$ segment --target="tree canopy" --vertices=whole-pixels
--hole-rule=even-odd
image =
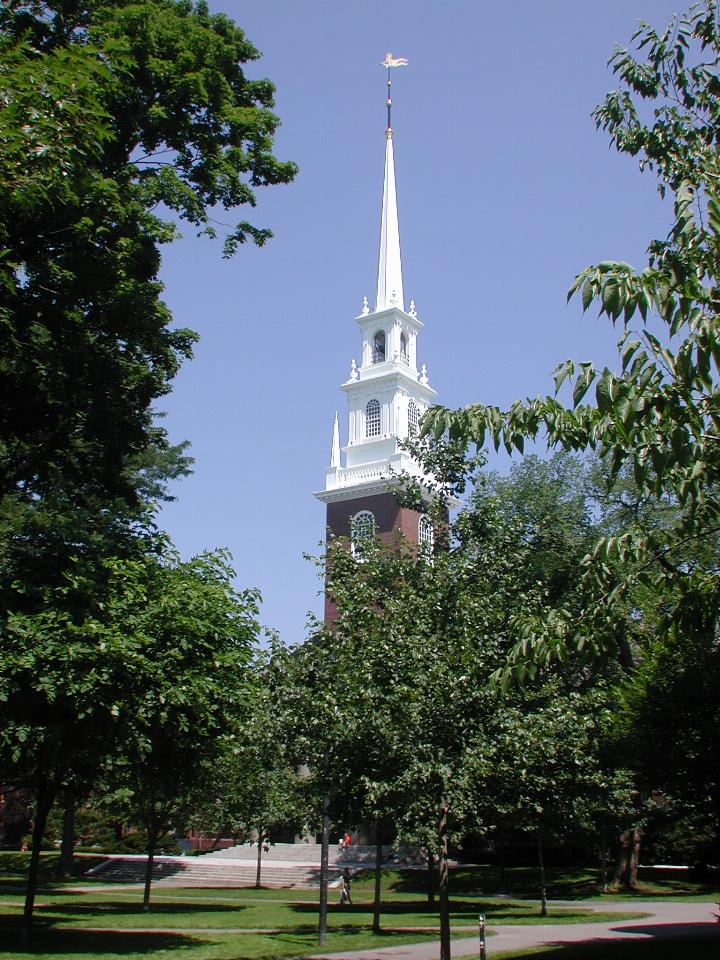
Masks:
[[[634,36],[639,55],[618,47],[610,61],[622,85],[595,110],[596,125],[608,132],[617,150],[637,157],[641,167],[656,173],[659,192],[673,198],[674,222],[668,237],[649,243],[647,267],[638,271],[627,263],[605,260],[580,272],[568,296],[581,295],[584,309],[594,304],[619,329],[619,372],[567,360],[556,370],[554,395],[516,402],[507,410],[475,403],[458,412],[434,407],[424,420],[423,431],[440,439],[445,432],[460,446],[487,442],[521,452],[527,439],[545,438],[550,447],[568,451],[595,450],[608,464],[611,477],[628,468],[640,492],[678,507],[672,523],[647,531],[636,526],[618,536],[605,536],[596,543],[585,573],[593,594],[584,617],[559,608],[545,630],[526,635],[516,650],[516,669],[521,675],[530,661],[560,655],[569,645],[587,650],[601,648],[610,631],[614,604],[624,602],[633,585],[642,579],[667,595],[667,623],[686,631],[711,629],[717,615],[717,563],[686,565],[683,552],[688,545],[716,538],[720,525],[720,414],[718,384],[720,369],[720,194],[719,190],[720,92],[717,76],[720,59],[720,29],[714,0],[706,0],[659,32],[643,22]],[[569,405],[561,397],[566,380],[573,385]],[[585,399],[592,387],[594,403]]]
[[[273,85],[267,80],[249,80],[243,67],[260,55],[238,27],[225,15],[210,15],[206,4],[180,0],[27,2],[14,0],[0,10],[0,101],[7,106],[0,121],[0,325],[2,413],[0,417],[0,494],[39,498],[61,486],[80,504],[100,494],[133,500],[137,494],[137,462],[150,448],[166,446],[165,433],[152,422],[152,404],[165,393],[182,360],[190,356],[194,334],[171,328],[158,277],[160,246],[176,236],[172,215],[214,235],[213,209],[255,205],[257,187],[292,180],[296,165],[277,161],[270,150],[279,119],[272,113]],[[248,239],[263,244],[270,233],[242,220],[225,237],[226,254]]]
[[[180,235],[179,223],[215,237],[218,212],[255,206],[260,187],[292,181],[297,167],[272,155],[279,118],[272,112],[274,87],[268,79],[252,79],[245,71],[261,54],[228,16],[210,13],[206,3],[175,0],[10,0],[0,8],[0,591],[0,769],[4,780],[32,786],[37,795],[36,848],[53,798],[61,787],[83,792],[103,768],[109,783],[122,754],[125,792],[144,795],[149,840],[190,789],[197,770],[190,761],[200,749],[209,758],[220,736],[249,701],[243,672],[256,631],[256,594],[234,592],[226,559],[216,554],[181,564],[153,526],[153,509],[168,493],[168,482],[190,468],[184,444],[172,446],[155,408],[196,341],[193,331],[174,328],[158,277],[162,247]],[[224,232],[223,253],[229,257],[245,241],[263,244],[271,234],[266,228],[240,218]],[[30,920],[34,882],[31,868],[26,919]]]

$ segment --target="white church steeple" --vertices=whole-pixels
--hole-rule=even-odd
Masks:
[[[388,127],[386,135],[385,171],[382,208],[376,303],[376,311],[380,311],[392,306],[398,306],[402,311],[404,304],[400,244],[395,179],[392,128]]]
[[[337,418],[334,425],[330,464],[326,471],[325,489],[315,495],[328,504],[335,501],[387,494],[389,479],[403,472],[423,477],[420,467],[401,446],[400,442],[416,434],[419,420],[437,395],[429,384],[425,364],[419,372],[417,361],[417,335],[423,327],[412,300],[409,311],[405,312],[402,274],[391,118],[390,80],[388,71],[388,124],[385,133],[385,160],[376,302],[372,311],[365,297],[356,321],[361,332],[361,358],[358,366],[353,359],[348,380],[341,386],[348,399],[347,442],[342,463]],[[387,67],[404,65],[407,61],[388,54],[383,65]]]

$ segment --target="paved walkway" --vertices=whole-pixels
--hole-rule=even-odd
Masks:
[[[583,906],[606,912],[643,912],[651,915],[642,919],[595,923],[528,925],[488,925],[488,931],[494,934],[487,939],[487,952],[489,957],[501,952],[547,944],[558,945],[580,942],[631,941],[676,937],[716,936],[720,955],[720,925],[714,917],[718,907],[711,902],[695,903],[663,901],[584,901],[580,902],[552,901],[549,906]],[[436,940],[423,943],[340,953],[325,953],[318,951],[312,955],[313,960],[439,960],[439,944]],[[452,955],[457,958],[478,954],[478,937],[452,939]]]

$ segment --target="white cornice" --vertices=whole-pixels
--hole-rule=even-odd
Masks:
[[[399,487],[400,477],[391,475],[376,481],[340,487],[328,490],[319,491],[314,493],[315,498],[325,503],[337,502],[356,499],[367,496],[372,496],[387,493],[393,493],[393,488]],[[429,503],[431,499],[431,493],[422,487],[423,498]]]
[[[405,324],[411,330],[417,332],[425,326],[417,317],[396,306],[391,306],[385,309],[358,315],[354,318],[361,328],[370,327],[380,324],[384,324],[387,319],[393,319]]]
[[[428,384],[424,384],[420,382],[418,373],[411,370],[403,364],[392,362],[387,362],[383,364],[377,364],[376,368],[389,367],[385,373],[381,371],[374,375],[365,376],[361,379],[347,381],[340,387],[348,396],[355,395],[372,394],[380,388],[386,388],[392,390],[402,389],[430,404],[437,395],[437,391]],[[366,372],[374,368],[367,368]]]

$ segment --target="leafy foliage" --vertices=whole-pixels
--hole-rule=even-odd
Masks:
[[[667,597],[667,619],[686,631],[714,629],[711,613],[718,587],[716,560],[702,568],[685,566],[682,553],[689,545],[715,539],[720,526],[720,415],[718,385],[720,366],[720,195],[718,191],[720,90],[717,79],[720,43],[716,4],[708,0],[683,17],[674,17],[662,34],[643,23],[634,37],[644,61],[619,48],[610,60],[623,86],[594,111],[597,125],[608,131],[617,149],[635,156],[659,177],[659,191],[673,194],[674,224],[667,238],[650,243],[648,266],[639,272],[627,264],[608,260],[587,268],[574,281],[569,297],[579,292],[586,310],[594,301],[613,324],[620,326],[618,373],[586,363],[563,362],[555,372],[556,395],[515,402],[507,411],[476,404],[456,412],[434,407],[423,422],[423,431],[440,438],[446,430],[456,447],[491,440],[496,447],[522,451],[525,439],[544,435],[549,445],[566,451],[596,450],[609,465],[611,478],[629,469],[640,492],[677,506],[674,523],[648,531],[636,528],[598,541],[585,568],[590,599],[584,617],[559,607],[541,628],[537,623],[514,652],[514,672],[522,677],[532,661],[563,656],[568,646],[597,651],[614,642],[614,609],[641,580]],[[557,394],[568,380],[572,387],[572,402],[568,407]],[[592,387],[595,403],[584,400]],[[648,120],[644,100],[652,107]]]
[[[215,211],[255,205],[258,187],[292,181],[297,168],[272,156],[272,140],[277,127],[271,82],[247,78],[244,67],[260,55],[232,20],[190,0],[12,0],[0,9],[0,420],[0,716],[0,768],[5,779],[33,786],[37,796],[36,847],[54,796],[60,787],[86,792],[103,765],[109,782],[122,770],[125,796],[141,797],[150,845],[172,812],[185,804],[197,783],[197,752],[211,758],[219,738],[248,701],[243,674],[255,629],[256,597],[232,591],[227,560],[215,554],[181,565],[153,529],[152,507],[167,494],[168,481],[188,471],[185,445],[172,446],[153,409],[194,346],[195,333],[172,327],[158,278],[161,248],[178,234],[175,218],[213,236]],[[226,256],[246,241],[264,244],[270,232],[241,219],[225,235]],[[32,861],[25,921],[30,921],[37,860]]]
[[[0,494],[36,498],[63,486],[80,504],[99,494],[133,500],[137,497],[136,458],[168,445],[164,432],[152,423],[151,404],[165,393],[182,360],[190,356],[194,334],[171,328],[158,281],[159,247],[175,236],[174,224],[157,216],[158,205],[211,234],[212,209],[254,205],[256,187],[291,180],[296,166],[278,162],[270,152],[278,118],[271,112],[273,89],[268,80],[248,81],[241,66],[259,54],[227,16],[209,14],[206,5],[173,0],[65,3],[16,1],[0,12],[0,101],[7,105],[0,122],[0,343],[2,350],[0,385],[5,399],[0,420]],[[270,233],[242,221],[226,237],[227,254],[247,238],[262,244]]]
[[[93,610],[86,612],[87,588],[81,577],[68,578],[56,603],[51,597],[40,612],[10,614],[0,630],[0,769],[3,781],[32,786],[38,797],[35,844],[41,836],[45,817],[59,789],[66,788],[81,796],[99,783],[117,808],[125,804],[145,826],[151,848],[174,816],[184,816],[204,774],[198,756],[210,763],[248,708],[251,685],[248,670],[251,647],[257,635],[257,596],[254,591],[236,592],[231,585],[232,571],[222,554],[208,554],[183,564],[168,552],[162,557],[108,561],[105,589],[95,589]],[[73,614],[72,593],[79,593],[78,613]],[[30,882],[28,910],[32,913],[33,886]]]

